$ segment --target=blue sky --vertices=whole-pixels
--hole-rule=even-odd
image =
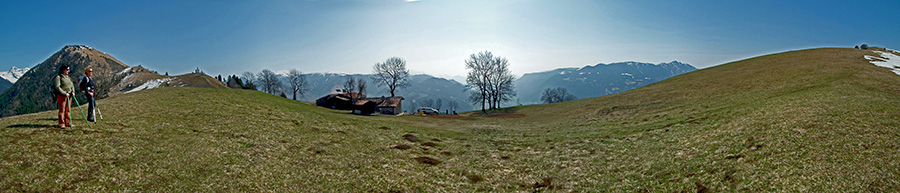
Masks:
[[[751,57],[790,50],[821,47],[850,47],[861,43],[900,50],[900,1],[657,1],[517,0],[513,1],[475,0],[425,0],[409,2],[403,0],[267,1],[3,1],[0,8],[0,71],[15,67],[31,67],[41,62],[65,45],[76,44],[88,45],[113,56],[129,65],[142,65],[161,73],[180,74],[189,72],[198,67],[212,75],[238,74],[247,71],[299,69],[304,72],[370,73],[374,64],[395,56],[406,59],[411,72],[447,77],[465,75],[464,61],[470,54],[486,50],[509,59],[513,73],[517,75],[560,68],[626,61],[659,63],[677,60],[703,68]]]

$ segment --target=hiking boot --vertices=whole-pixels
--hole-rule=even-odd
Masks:
[[[63,130],[67,129],[66,128],[65,126],[59,126],[57,127]]]

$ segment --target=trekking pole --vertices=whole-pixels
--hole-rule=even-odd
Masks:
[[[92,128],[89,122],[87,121],[86,116],[83,111],[74,95],[71,97],[78,107],[86,123],[89,127],[90,128]]]
[[[100,105],[97,105],[96,99],[95,97],[97,96],[92,96],[92,97],[94,101],[94,105],[93,109],[97,111],[97,114],[101,121],[103,120],[102,113],[98,107]],[[89,105],[90,107],[90,102]],[[96,122],[96,119],[95,120]]]
[[[96,110],[99,117],[102,122],[103,120],[102,113],[98,107],[98,104],[97,106],[95,101],[95,104],[94,109]]]
[[[96,92],[93,92],[94,94],[92,97],[94,101],[94,108],[97,112],[97,114],[99,117],[101,121],[103,121],[102,112],[100,112],[99,106],[96,101],[97,99]],[[91,90],[94,91],[96,91],[96,88],[95,88]]]

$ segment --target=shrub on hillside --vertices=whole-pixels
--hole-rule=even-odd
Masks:
[[[549,88],[545,89],[541,97],[541,100],[545,103],[553,103],[564,102],[574,100],[578,98],[573,95],[568,93],[567,89],[560,87],[556,87],[558,88]]]
[[[244,84],[242,88],[244,89],[251,90],[257,90],[257,89],[256,85],[251,82],[248,82]]]

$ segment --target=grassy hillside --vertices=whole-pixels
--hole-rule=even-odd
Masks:
[[[69,76],[75,83],[79,77],[84,76],[84,69],[89,66],[92,66],[95,72],[95,85],[98,87],[97,94],[100,98],[105,98],[111,90],[108,89],[120,81],[122,77],[113,75],[128,67],[111,56],[90,47],[81,45],[68,45],[52,55],[41,63],[33,67],[21,77],[17,81],[14,85],[4,92],[0,94],[0,117],[12,116],[22,114],[33,113],[57,108],[49,88],[54,77],[58,74],[58,70],[61,65],[66,64],[70,65],[71,71]],[[79,101],[85,101],[84,96],[78,91],[76,91]]]
[[[539,134],[530,132],[546,128],[548,136],[566,136],[568,142],[587,150],[602,152],[600,156],[579,156],[585,168],[593,168],[580,178],[593,179],[610,187],[633,190],[670,191],[702,186],[712,189],[730,191],[802,190],[817,192],[824,190],[839,191],[897,190],[900,171],[896,167],[900,159],[897,154],[900,119],[900,78],[885,68],[875,67],[862,57],[871,51],[848,49],[816,49],[783,53],[750,59],[686,74],[652,85],[621,94],[566,103],[519,108],[509,110],[523,115],[518,126],[506,123],[505,127],[524,128],[510,133]]]
[[[344,111],[327,110],[254,91],[198,88],[163,88],[116,96],[99,102],[106,121],[88,128],[80,121],[76,130],[54,130],[54,111],[4,118],[0,123],[0,189],[16,191],[52,191],[63,190],[90,191],[227,191],[384,192],[491,191],[495,192],[574,191],[650,192],[699,191],[755,192],[768,191],[808,192],[863,191],[890,192],[900,190],[900,130],[900,76],[869,63],[862,57],[872,51],[849,49],[813,49],[763,56],[688,73],[624,93],[557,104],[516,107],[468,117],[446,116],[353,116]]]
[[[174,84],[187,86],[188,87],[215,88],[229,88],[222,82],[217,80],[217,79],[202,73],[191,73],[187,74],[176,76],[177,80]]]
[[[401,135],[414,132],[423,140],[444,139],[450,135],[433,135],[428,130],[359,118],[344,112],[327,110],[259,92],[231,89],[180,88],[162,88],[112,97],[99,103],[105,120],[89,129],[83,122],[75,122],[77,129],[66,131],[52,128],[55,122],[53,111],[6,118],[0,124],[3,147],[0,151],[2,184],[0,189],[34,191],[74,190],[81,191],[136,190],[223,191],[270,189],[280,191],[303,190],[386,190],[434,184],[435,179],[419,178],[424,173],[447,172],[412,161],[409,152],[391,149],[394,145],[402,143]]]

